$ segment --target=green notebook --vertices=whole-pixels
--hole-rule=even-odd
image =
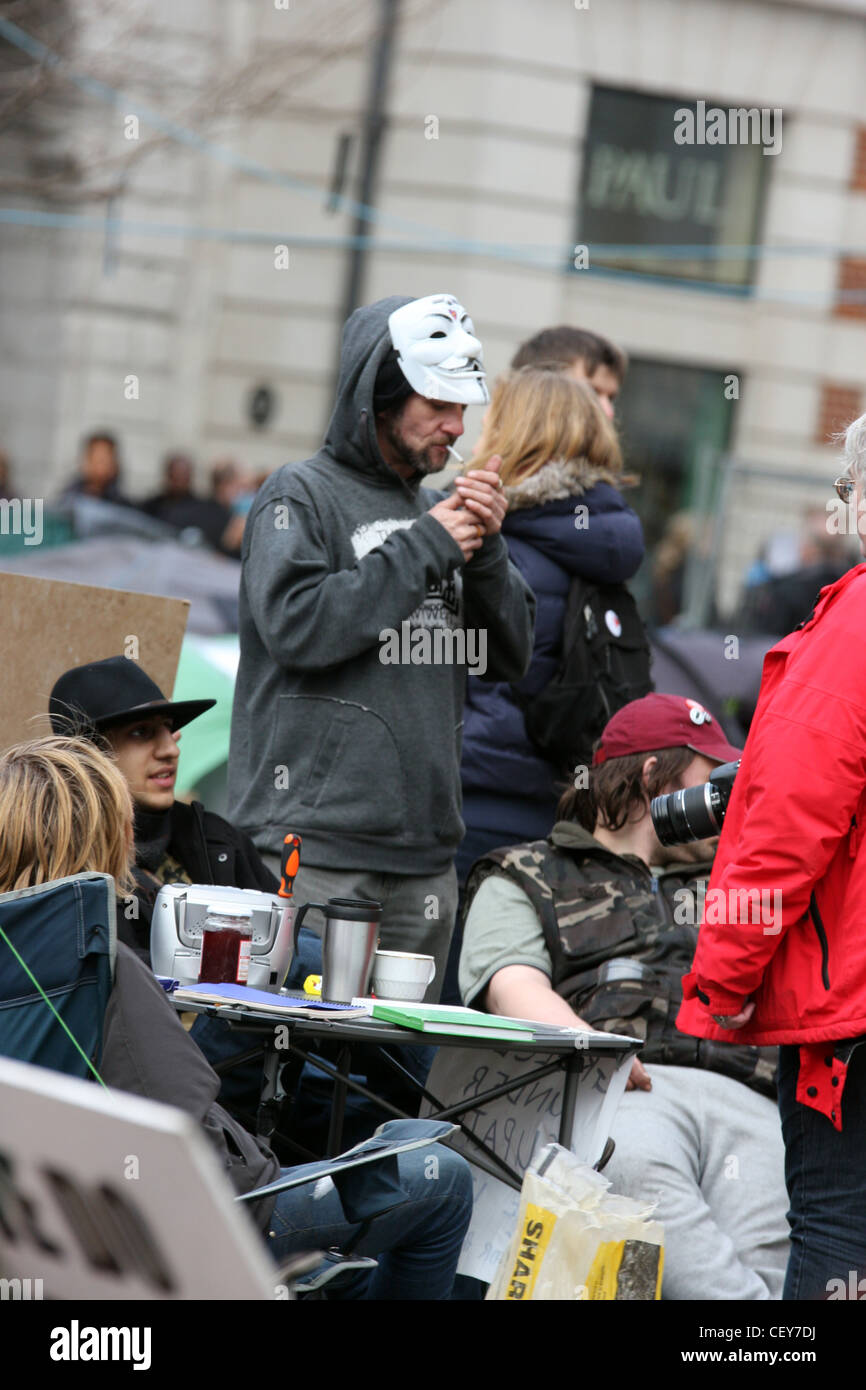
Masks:
[[[508,1041],[534,1040],[536,1027],[529,1021],[511,1019],[458,1007],[401,1004],[378,1000],[373,1003],[372,1017],[381,1021],[420,1031],[444,1035],[502,1039]]]

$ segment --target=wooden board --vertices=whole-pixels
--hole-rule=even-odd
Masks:
[[[168,698],[172,696],[190,601],[9,573],[0,573],[0,750],[23,740],[51,734],[47,711],[50,692],[59,675],[71,667],[117,655],[132,655]]]

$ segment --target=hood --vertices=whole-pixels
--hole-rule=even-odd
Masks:
[[[551,843],[560,849],[593,852],[610,857],[622,857],[630,859],[635,856],[620,856],[602,844],[577,821],[559,820],[554,825],[548,838]]]
[[[578,822],[558,820],[554,825],[548,838],[551,843],[558,848],[583,852],[593,852],[604,856],[617,858],[638,865],[645,871],[661,879],[668,876],[681,877],[709,877],[714,861],[674,861],[662,867],[651,868],[637,856],[632,854],[619,854],[603,845]]]
[[[351,467],[381,483],[392,487],[402,482],[384,460],[377,443],[373,410],[374,385],[380,366],[392,347],[388,323],[389,315],[412,299],[408,296],[391,296],[355,310],[343,328],[340,365],[335,406],[326,433],[324,448],[338,462]]]
[[[581,495],[601,481],[618,488],[620,480],[608,470],[591,466],[584,457],[570,460],[552,459],[531,475],[504,488],[509,511],[533,508],[548,502]]]

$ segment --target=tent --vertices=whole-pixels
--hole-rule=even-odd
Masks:
[[[225,778],[228,755],[234,686],[239,660],[239,642],[235,634],[210,638],[188,634],[184,639],[173,696],[176,700],[215,698],[218,704],[183,728],[180,741],[180,759],[176,790],[179,797],[195,790],[212,810],[220,811],[225,805]]]

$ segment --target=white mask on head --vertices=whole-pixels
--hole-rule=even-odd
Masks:
[[[427,398],[464,404],[486,404],[489,400],[483,367],[483,352],[472,322],[462,305],[453,295],[437,294],[415,300],[394,311],[388,321],[392,343],[397,352],[401,370],[414,391]]]

